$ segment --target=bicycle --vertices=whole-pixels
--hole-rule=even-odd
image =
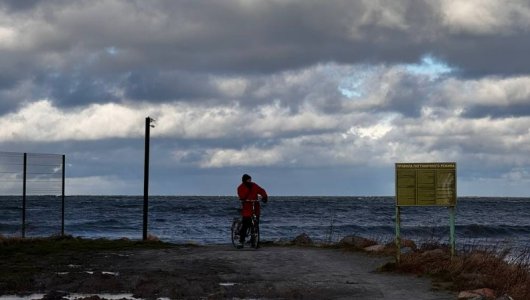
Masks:
[[[259,220],[255,212],[255,203],[258,201],[256,200],[247,201],[252,203],[252,214],[250,220],[251,220],[250,225],[247,229],[245,236],[250,237],[250,241],[251,247],[257,249],[259,246],[260,237],[259,230]],[[242,221],[240,217],[235,217],[232,222],[231,229],[231,237],[232,243],[234,247],[238,248],[240,236],[240,232],[242,224]]]

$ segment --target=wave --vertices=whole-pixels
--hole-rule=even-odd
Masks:
[[[317,239],[339,238],[352,234],[373,237],[392,238],[395,234],[395,209],[393,197],[368,197],[271,197],[269,203],[262,207],[262,232],[267,239],[291,239],[304,232]],[[149,208],[149,231],[169,241],[195,241],[202,243],[226,240],[233,217],[239,217],[239,203],[236,197],[207,197],[203,196],[161,197],[150,197]],[[89,237],[122,236],[136,238],[141,235],[142,226],[143,198],[139,196],[76,196],[66,198],[65,230],[67,234]],[[530,241],[530,201],[526,199],[498,198],[461,199],[457,208],[456,231],[457,239],[512,239],[522,244]],[[402,223],[401,231],[403,238],[418,239],[447,239],[449,235],[449,221],[447,209],[438,207],[408,207],[402,210]],[[57,197],[45,197],[36,202],[28,202],[27,221],[31,223],[35,231],[47,235],[46,230],[55,232],[61,216]],[[0,234],[20,230],[21,214],[21,203],[19,197],[0,198],[0,212],[3,218],[0,228]]]

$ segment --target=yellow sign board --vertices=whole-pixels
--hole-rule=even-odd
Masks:
[[[396,206],[456,206],[456,162],[446,162],[444,163],[395,163],[396,181]]]

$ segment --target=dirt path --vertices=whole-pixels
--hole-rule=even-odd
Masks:
[[[455,297],[447,293],[435,293],[431,291],[430,281],[422,280],[412,277],[378,273],[373,271],[388,259],[370,257],[364,254],[347,252],[337,250],[306,248],[268,248],[257,251],[248,250],[242,251],[235,251],[228,247],[227,248],[207,249],[204,253],[208,256],[212,255],[228,263],[235,272],[220,273],[220,278],[227,282],[238,283],[232,287],[236,295],[242,293],[245,297],[254,296],[270,298],[341,299],[451,299]],[[198,257],[202,256],[202,250],[191,254]],[[258,294],[252,291],[260,291]]]
[[[279,299],[390,299],[394,300],[407,299],[456,299],[452,293],[432,291],[430,281],[411,276],[375,272],[376,268],[386,262],[389,258],[374,257],[361,253],[355,253],[329,249],[286,247],[267,247],[256,250],[249,249],[237,250],[229,246],[220,245],[201,247],[179,247],[157,250],[133,250],[114,252],[97,252],[78,257],[64,258],[62,263],[37,276],[35,281],[36,285],[46,291],[57,290],[80,293],[132,293],[137,297],[152,299],[160,297],[168,297],[172,299],[193,299],[200,298],[221,299],[244,298]]]
[[[309,299],[391,299],[395,300],[406,299],[455,299],[454,295],[431,291],[431,284],[429,280],[424,280],[409,276],[405,276],[375,272],[376,268],[389,260],[385,258],[376,258],[360,253],[345,252],[340,250],[334,250],[303,248],[270,248],[257,251],[249,251],[235,252],[229,248],[214,250],[212,254],[230,262],[238,274],[244,274],[245,269],[254,281],[245,284],[240,275],[228,274],[220,276],[224,280],[242,283],[235,289],[251,291],[256,288],[261,291],[267,291],[263,296],[270,297],[304,298]],[[254,296],[251,292],[248,296]]]

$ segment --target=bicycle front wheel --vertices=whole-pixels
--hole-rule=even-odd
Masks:
[[[252,225],[251,240],[251,246],[256,249],[259,248],[260,235],[259,230],[259,225],[256,223],[253,227]]]
[[[231,230],[231,239],[233,246],[237,248],[237,247],[239,243],[240,235],[241,221],[238,219],[234,219],[232,223]]]

